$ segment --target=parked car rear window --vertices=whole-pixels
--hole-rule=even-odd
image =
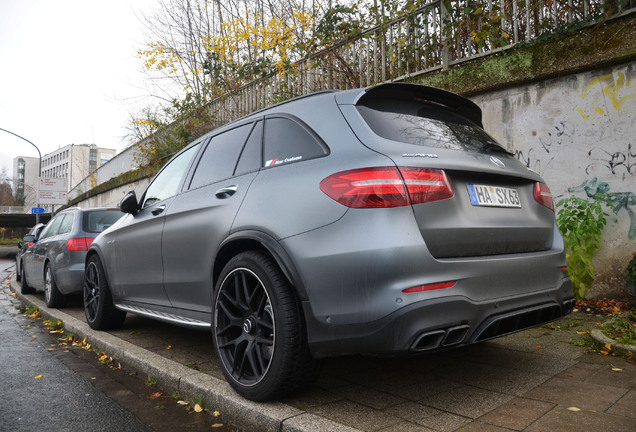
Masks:
[[[191,181],[190,188],[196,188],[225,179],[230,178],[233,174],[238,159],[244,144],[253,124],[246,124],[215,136],[211,140],[198,163],[197,168]]]
[[[115,210],[101,210],[97,211],[84,212],[83,223],[83,231],[91,233],[100,233],[116,222],[123,214],[122,212]]]
[[[264,144],[264,166],[268,167],[315,158],[326,155],[328,151],[325,145],[320,142],[317,138],[304,127],[289,118],[276,117],[266,119],[265,123]]]
[[[432,103],[402,100],[380,99],[369,99],[356,107],[368,125],[377,135],[390,140],[427,147],[471,151],[484,148],[486,144],[498,144],[483,129],[464,117],[454,113],[451,109]]]

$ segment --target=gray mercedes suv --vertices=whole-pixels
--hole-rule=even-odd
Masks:
[[[93,242],[87,254],[83,299],[88,323],[97,330],[122,326],[127,312],[187,326],[211,330],[218,359],[226,379],[239,394],[256,401],[281,397],[310,383],[319,373],[322,357],[350,354],[401,355],[458,347],[498,337],[555,320],[571,312],[574,301],[550,191],[538,174],[527,168],[482,129],[481,109],[466,98],[438,89],[409,84],[384,84],[371,88],[313,93],[264,109],[215,130],[191,143],[161,170],[138,200],[133,191],[120,202],[125,216]]]

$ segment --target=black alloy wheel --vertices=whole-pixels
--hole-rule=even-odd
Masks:
[[[123,323],[126,316],[126,312],[119,310],[114,306],[112,297],[99,256],[93,255],[88,261],[85,272],[84,281],[83,293],[85,314],[87,322],[91,328],[99,330],[105,330],[119,328]]]
[[[219,279],[214,302],[213,335],[216,352],[227,380],[237,392],[248,399],[260,401],[271,399],[292,393],[307,383],[313,381],[319,372],[321,363],[312,358],[307,347],[305,329],[300,304],[294,291],[274,261],[262,252],[253,251],[239,254],[226,265]]]

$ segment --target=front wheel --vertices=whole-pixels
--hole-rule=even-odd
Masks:
[[[256,401],[268,400],[288,395],[313,382],[320,370],[321,362],[314,359],[309,352],[301,306],[294,290],[271,257],[258,251],[240,253],[229,261],[220,275],[214,295],[213,331],[214,347],[220,362],[222,371],[230,385],[243,397]]]
[[[65,306],[67,302],[67,297],[62,294],[59,290],[56,283],[52,273],[50,264],[46,264],[45,272],[44,277],[44,294],[45,300],[47,307],[54,308],[59,308]]]
[[[107,330],[121,327],[126,317],[126,312],[118,309],[114,306],[113,300],[101,261],[98,256],[94,255],[88,260],[85,271],[83,293],[85,314],[87,322],[91,328],[98,330]]]

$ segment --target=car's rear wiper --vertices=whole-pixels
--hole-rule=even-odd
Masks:
[[[490,150],[494,151],[501,152],[514,156],[514,153],[511,152],[496,142],[490,141],[483,144],[482,149],[485,150]]]

